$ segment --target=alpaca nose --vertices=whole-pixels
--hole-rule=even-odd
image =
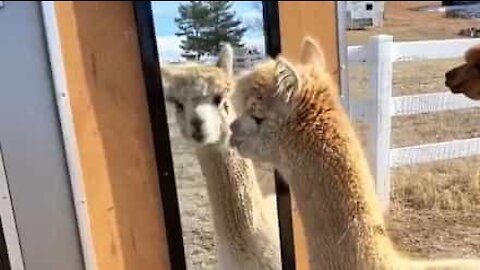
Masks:
[[[194,139],[199,142],[202,142],[204,137],[201,127],[202,127],[202,120],[198,118],[194,118],[191,120],[191,124],[193,128],[192,137]]]
[[[456,77],[456,70],[454,69],[445,73],[445,86],[448,87],[453,94],[457,94],[462,92],[461,88],[460,90],[461,83],[459,83],[457,78]]]
[[[201,120],[198,118],[194,118],[191,120],[191,124],[195,131],[196,130],[200,130],[202,125],[202,120]]]
[[[451,92],[453,93],[457,93],[461,90],[458,89],[458,85],[455,84],[455,70],[451,70],[445,73],[445,86],[449,88],[450,88]]]
[[[239,122],[237,121],[233,121],[230,125],[230,129],[233,134],[237,133],[239,129]]]
[[[445,78],[447,83],[451,82],[454,78],[454,70],[452,70],[448,71],[445,75]]]
[[[235,121],[231,123],[229,128],[232,134],[231,139],[230,137],[230,142],[229,142],[232,147],[236,147],[239,145],[239,141],[238,137],[239,135],[238,133],[239,129],[239,125],[238,121]]]

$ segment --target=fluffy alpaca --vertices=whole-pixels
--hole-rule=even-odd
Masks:
[[[259,65],[252,71],[238,80],[237,88],[232,98],[239,108],[244,108],[242,115],[231,124],[232,133],[231,144],[238,149],[242,156],[270,163],[283,175],[290,185],[304,223],[310,259],[310,269],[361,269],[480,269],[480,261],[455,260],[435,261],[412,261],[397,252],[387,234],[379,204],[374,189],[372,177],[361,147],[347,116],[340,105],[337,89],[330,76],[325,70],[323,53],[311,39],[306,39],[303,44],[300,64],[294,66],[281,57]]]
[[[476,100],[480,100],[480,45],[477,45],[470,48],[465,54],[465,63],[457,66],[449,70],[445,74],[445,84],[452,92],[456,94],[460,93],[472,99]]]
[[[235,115],[228,101],[228,96],[235,85],[232,77],[233,53],[231,45],[225,45],[216,66],[189,64],[178,66],[169,66],[162,68],[163,85],[166,90],[167,101],[176,105],[176,118],[183,136],[194,144],[198,160],[207,183],[207,187],[213,215],[218,253],[219,269],[250,270],[277,270],[281,269],[278,229],[269,211],[264,204],[262,193],[257,183],[253,166],[250,160],[242,158],[237,151],[229,147],[228,142],[230,133],[229,126]]]

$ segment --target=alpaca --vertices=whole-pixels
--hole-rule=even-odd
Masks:
[[[468,97],[475,100],[480,100],[480,45],[477,45],[470,48],[465,54],[465,63],[452,68],[445,73],[445,85],[450,89],[452,93],[459,94],[463,94]]]
[[[196,150],[196,154],[206,181],[208,193],[212,208],[218,253],[218,261],[219,269],[257,270],[280,270],[281,266],[278,228],[264,204],[264,199],[257,182],[252,160],[242,158],[237,151],[229,147],[228,141],[230,134],[229,125],[235,116],[228,99],[230,93],[234,86],[233,73],[233,51],[230,45],[226,44],[223,48],[216,66],[211,66],[189,63],[179,66],[168,66],[161,69],[166,98],[168,102],[175,104],[176,110],[176,118],[183,136],[193,144]]]
[[[373,180],[359,142],[347,115],[342,108],[334,82],[325,69],[323,53],[313,40],[307,38],[303,43],[300,63],[294,66],[282,57],[259,64],[251,71],[237,80],[237,88],[231,99],[243,112],[231,125],[231,145],[236,148],[242,156],[255,160],[271,163],[284,177],[289,184],[304,223],[308,247],[310,269],[360,269],[480,269],[480,261],[468,260],[414,261],[396,251],[387,233],[377,197],[374,191]]]

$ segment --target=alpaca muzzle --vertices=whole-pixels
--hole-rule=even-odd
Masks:
[[[452,93],[457,94],[462,93],[462,80],[459,79],[458,72],[460,67],[456,67],[458,68],[454,68],[445,73],[445,86],[449,88]]]

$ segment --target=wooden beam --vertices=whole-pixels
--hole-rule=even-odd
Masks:
[[[339,66],[337,33],[337,21],[335,1],[325,1],[321,2],[317,1],[279,1],[280,30],[282,54],[290,58],[298,59],[299,55],[301,42],[306,35],[310,36],[318,41],[321,45],[326,54],[327,66],[327,70],[338,75]],[[296,269],[301,270],[305,270],[309,269],[308,262],[307,246],[301,219],[294,204],[293,216],[294,232],[296,263]]]
[[[97,267],[100,270],[128,270],[145,269],[166,270],[170,268],[163,212],[160,198],[157,173],[144,83],[143,78],[133,6],[131,1],[107,2],[98,1],[92,2],[69,1],[55,3],[67,78],[68,92],[71,104],[80,157]]]
[[[330,72],[336,72],[339,66],[338,53],[337,28],[337,21],[335,1],[324,1],[320,2],[312,1],[279,1],[280,24],[280,28],[282,40],[282,53],[288,57],[298,58],[301,42],[306,35],[310,36],[318,41],[321,45],[326,55],[327,67]]]

